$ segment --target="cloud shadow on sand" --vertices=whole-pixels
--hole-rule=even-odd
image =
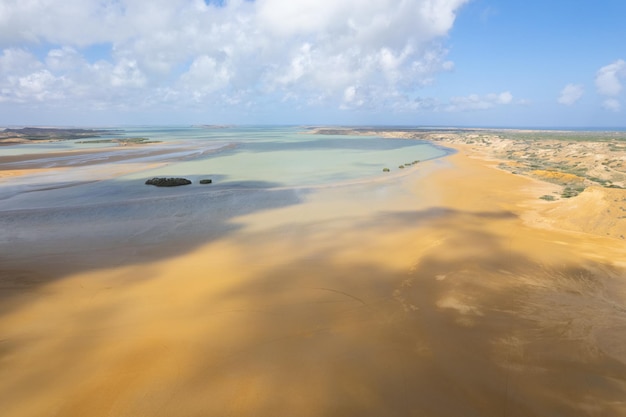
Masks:
[[[239,230],[240,226],[233,219],[239,216],[301,203],[307,190],[272,189],[278,184],[255,181],[244,181],[205,186],[197,185],[164,189],[145,186],[142,181],[133,180],[139,190],[134,197],[128,193],[127,181],[116,180],[112,185],[107,185],[90,205],[89,198],[82,197],[80,205],[64,204],[63,197],[56,197],[55,206],[45,206],[53,200],[40,200],[45,207],[7,210],[0,211],[0,262],[0,311],[7,307],[7,299],[24,291],[32,291],[38,286],[70,274],[88,270],[143,263],[178,256],[204,244]],[[65,191],[51,184],[45,192],[60,193]],[[124,190],[123,198],[116,197],[116,190]],[[91,185],[79,183],[83,188]],[[71,187],[63,182],[62,187]],[[73,197],[77,191],[70,191]]]
[[[135,323],[135,331],[123,341],[131,346],[107,371],[106,375],[123,375],[123,382],[113,377],[92,380],[59,408],[70,416],[92,397],[102,398],[102,411],[111,413],[121,394],[125,399],[125,414],[145,412],[144,396],[149,392],[152,415],[201,415],[396,416],[425,415],[457,417],[582,415],[619,415],[624,409],[626,365],[606,355],[594,342],[592,328],[606,323],[593,321],[593,314],[612,313],[616,322],[625,318],[606,301],[602,283],[616,272],[601,264],[545,265],[509,249],[504,238],[476,227],[470,220],[504,222],[514,219],[508,212],[471,213],[458,210],[431,210],[395,213],[387,212],[360,222],[357,239],[380,235],[393,226],[437,223],[449,239],[443,248],[424,254],[410,271],[399,271],[368,260],[339,262],[332,255],[342,250],[341,242],[322,242],[296,228],[279,231],[284,244],[316,248],[303,258],[289,259],[241,282],[230,282],[219,292],[187,288],[183,276],[175,294],[183,308],[165,305],[153,306],[167,321]],[[74,319],[74,328],[57,347],[60,363],[50,369],[36,371],[13,382],[23,388],[50,377],[57,367],[75,366],[76,361],[93,362],[104,343],[117,337],[116,317],[132,311],[141,298],[106,308],[87,307]],[[445,256],[447,249],[460,246],[481,247],[452,257]],[[143,282],[128,282],[128,292],[144,297]],[[78,352],[64,366],[61,352]],[[125,377],[129,361],[136,365],[131,378]],[[580,323],[580,305],[587,310],[587,322]],[[124,383],[124,395],[111,387]],[[5,344],[8,352],[20,346]]]

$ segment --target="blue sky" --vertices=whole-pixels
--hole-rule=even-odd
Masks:
[[[249,124],[372,124],[558,127],[626,127],[626,95],[622,87],[626,80],[626,4],[623,0],[581,1],[425,0],[228,0],[207,2],[200,0],[65,0],[61,9],[55,0],[0,0],[0,125],[97,125],[226,123]]]

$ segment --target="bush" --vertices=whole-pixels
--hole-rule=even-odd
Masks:
[[[569,198],[577,196],[579,193],[579,192],[569,187],[566,187],[563,191],[561,195],[562,198]]]
[[[555,197],[551,195],[544,195],[538,198],[548,201],[555,201]]]

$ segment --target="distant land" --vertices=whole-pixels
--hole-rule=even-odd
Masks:
[[[206,129],[225,129],[233,127],[233,125],[216,125],[206,124],[203,124],[199,125],[194,125],[191,127],[196,127]]]
[[[97,138],[104,134],[110,134],[113,132],[109,130],[81,129],[75,128],[30,127],[22,128],[8,128],[0,131],[0,144],[28,143],[30,141],[51,141],[90,138]]]
[[[162,141],[154,141],[144,137],[126,137],[106,139],[97,139],[104,135],[109,135],[123,132],[120,130],[105,130],[70,128],[58,128],[48,127],[44,128],[34,127],[23,127],[25,128],[7,129],[0,131],[0,145],[10,145],[49,142],[56,142],[65,140],[88,139],[96,139],[90,140],[77,141],[78,144],[96,144],[113,143],[121,145],[134,145],[159,143]]]

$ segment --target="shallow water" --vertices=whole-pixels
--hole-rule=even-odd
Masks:
[[[24,162],[4,163],[3,169],[38,168],[64,168],[55,171],[10,178],[0,178],[0,200],[4,200],[4,209],[51,206],[94,204],[143,197],[156,197],[154,189],[143,184],[146,179],[157,176],[173,176],[190,178],[196,186],[157,191],[161,197],[190,192],[205,192],[218,189],[262,189],[327,185],[349,181],[367,180],[384,176],[383,167],[398,172],[402,164],[446,156],[447,150],[422,141],[360,136],[306,135],[301,127],[242,127],[221,129],[193,127],[134,127],[92,140],[93,144],[78,143],[86,140],[1,147],[0,156],[30,155],[104,148],[103,152],[60,156],[37,160],[35,165]],[[145,137],[162,143],[131,147],[122,147],[96,141],[117,137]],[[204,178],[213,179],[213,185],[199,190],[197,182]],[[124,156],[124,161],[114,161],[115,156]]]
[[[189,242],[223,234],[238,228],[232,219],[254,212],[300,204],[305,201],[315,188],[393,178],[394,173],[407,172],[397,168],[400,164],[444,156],[448,150],[420,141],[353,136],[307,135],[299,127],[253,127],[214,129],[191,127],[139,127],[124,129],[125,137],[145,137],[162,143],[141,146],[115,147],[100,143],[86,145],[71,141],[4,147],[0,148],[0,157],[13,154],[18,147],[30,155],[45,154],[45,158],[33,161],[3,162],[5,171],[23,169],[23,175],[0,177],[0,244],[11,246],[13,253],[38,253],[49,253],[49,242],[54,241],[67,252],[97,247],[110,248],[117,241],[134,246],[181,239]],[[178,176],[192,179],[191,186],[162,188],[145,185],[145,180],[155,176]],[[105,148],[99,153],[67,152],[85,150],[85,146]],[[199,185],[201,178],[212,178],[212,185]],[[391,173],[382,172],[383,167],[390,167]],[[39,172],[32,168],[46,168]]]
[[[219,176],[222,181],[236,182],[243,181],[259,181],[284,186],[294,186],[324,184],[379,175],[384,167],[395,168],[404,163],[441,157],[447,153],[443,150],[425,142],[366,137],[319,135],[304,135],[302,128],[293,127],[273,128],[248,128],[209,129],[195,128],[157,130],[132,133],[137,136],[145,135],[158,140],[192,140],[197,143],[216,142],[233,143],[237,145],[235,149],[184,162],[177,163],[145,173],[132,175],[125,178],[141,178],[144,174],[170,176],[180,175],[193,176]]]

